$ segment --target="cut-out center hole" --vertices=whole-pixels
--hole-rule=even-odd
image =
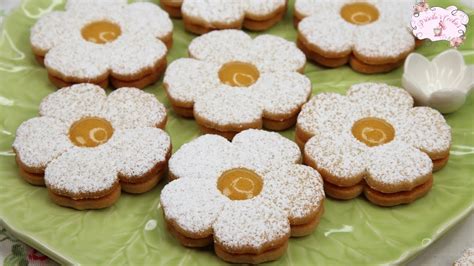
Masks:
[[[370,117],[361,119],[355,122],[352,128],[352,133],[355,138],[370,147],[381,145],[389,142],[393,140],[395,136],[395,131],[391,124],[382,119]]]
[[[114,41],[116,39],[121,35],[121,31],[120,27],[116,24],[108,21],[97,21],[87,25],[82,28],[81,33],[84,39],[91,42],[98,44],[103,44]]]
[[[225,84],[232,86],[241,87],[246,87],[251,85],[257,81],[260,74],[257,68],[253,65],[249,63],[241,62],[232,62],[224,64],[220,69],[219,72],[219,77],[221,81]]]
[[[224,172],[220,177],[217,184],[219,190],[226,196],[232,200],[245,200],[250,199],[260,194],[263,187],[263,181],[261,177],[254,172],[250,170],[243,168],[236,168]]]
[[[79,120],[73,123],[70,128],[69,133],[69,137],[73,144],[80,147],[95,147],[105,143],[112,137],[114,131],[112,125],[106,120],[101,118],[95,117],[87,117]]]
[[[379,12],[376,7],[368,3],[360,2],[355,2],[357,3],[352,3],[344,5],[341,10],[341,15],[343,19],[350,23],[357,25],[364,25],[369,24],[375,21],[379,18]]]

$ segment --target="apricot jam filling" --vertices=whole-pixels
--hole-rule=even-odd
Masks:
[[[357,25],[364,25],[369,24],[375,21],[379,18],[379,12],[376,7],[370,4],[362,2],[357,2],[355,3],[351,3],[343,6],[340,12],[342,18],[348,22]]]
[[[121,30],[118,25],[108,21],[98,21],[89,24],[82,28],[81,33],[84,39],[91,42],[98,44],[103,44],[114,41],[116,39],[121,35]]]
[[[359,120],[355,122],[352,128],[352,133],[355,138],[370,147],[381,145],[389,142],[393,140],[395,136],[395,129],[389,123],[382,119],[370,117]]]
[[[253,65],[249,63],[241,62],[232,62],[224,64],[220,69],[218,74],[221,82],[230,86],[239,87],[246,87],[251,85],[257,81],[260,75],[258,69]]]
[[[105,143],[112,137],[114,131],[112,125],[106,120],[101,118],[95,117],[87,117],[79,120],[73,123],[69,130],[69,137],[73,144],[80,147],[95,147]]]
[[[254,172],[250,170],[243,168],[236,168],[224,172],[218,180],[217,185],[218,189],[226,196],[232,200],[245,200],[250,199],[260,194],[263,187],[263,181],[261,177]]]

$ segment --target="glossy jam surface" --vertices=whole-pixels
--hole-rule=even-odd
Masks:
[[[376,7],[368,3],[358,2],[353,3],[349,4],[343,6],[340,12],[343,19],[350,23],[357,25],[362,25],[369,24],[375,21],[379,18],[379,13]]]
[[[219,77],[222,82],[228,85],[236,87],[246,87],[251,85],[257,81],[260,74],[257,68],[253,65],[249,63],[239,62],[231,62],[225,64],[220,68],[219,73]]]
[[[101,118],[95,117],[87,117],[79,120],[72,124],[69,131],[69,137],[73,144],[80,147],[95,147],[102,144],[107,142],[111,138],[113,134],[113,129],[111,124],[106,120]]]
[[[352,128],[352,133],[356,139],[360,141],[370,147],[381,145],[389,142],[393,140],[395,136],[395,131],[391,124],[382,119],[369,117],[361,119],[355,122]]]
[[[226,196],[232,200],[245,200],[250,199],[258,195],[261,191],[263,187],[263,181],[261,177],[254,172],[250,170],[243,168],[236,168],[224,172],[218,180],[218,189]]]
[[[118,25],[108,21],[98,21],[89,24],[82,28],[81,32],[84,39],[90,42],[99,44],[103,44],[114,41],[116,39],[121,35],[121,30]]]

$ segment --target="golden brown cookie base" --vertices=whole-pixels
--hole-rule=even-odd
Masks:
[[[181,233],[177,230],[175,228],[172,223],[166,221],[167,229],[183,246],[196,248],[199,247],[205,247],[211,245],[213,242],[213,237],[212,235],[206,236],[208,237],[196,238],[191,238]]]
[[[397,62],[393,63],[381,64],[375,64],[373,65],[365,63],[360,60],[356,57],[355,56],[351,56],[349,60],[350,65],[355,71],[366,74],[372,74],[389,72],[401,66],[404,62],[405,58],[403,56],[402,59]]]
[[[61,206],[73,208],[78,210],[95,209],[100,209],[108,207],[114,204],[119,198],[121,194],[121,190],[120,185],[117,185],[107,194],[104,196],[96,198],[91,198],[75,199],[65,196],[57,194],[48,189],[48,193],[53,202]]]
[[[322,201],[321,204],[316,213],[315,217],[313,218],[308,222],[303,224],[299,224],[291,225],[291,236],[294,237],[298,237],[305,236],[311,234],[318,225],[322,216],[324,212],[324,206]]]
[[[326,67],[333,68],[341,66],[347,64],[349,61],[349,56],[342,57],[338,58],[331,58],[325,57],[317,52],[316,52],[312,50],[308,47],[298,38],[297,41],[297,45],[300,50],[310,59],[321,65]]]
[[[278,121],[270,119],[264,118],[263,119],[263,127],[270,130],[276,131],[280,131],[285,130],[295,125],[297,120],[297,114],[295,114],[295,115],[287,119],[282,120]]]
[[[243,22],[243,27],[250,30],[255,31],[262,31],[266,30],[270,28],[279,22],[284,16],[286,12],[286,6],[280,11],[279,11],[274,15],[272,17],[261,20],[254,19],[248,18],[246,17]]]
[[[363,182],[363,181],[358,184],[351,186],[347,187],[343,187],[332,184],[329,182],[325,181],[324,184],[324,188],[326,195],[332,198],[342,200],[347,200],[352,199],[360,195],[363,191],[365,186],[365,182]]]
[[[185,16],[180,12],[180,16],[182,16],[184,25],[186,30],[195,34],[200,35],[207,33],[214,30],[235,29],[240,29],[243,27],[250,30],[255,31],[261,31],[266,30],[273,26],[281,20],[284,16],[286,12],[286,5],[279,10],[278,10],[273,14],[261,17],[252,17],[254,18],[245,17],[242,22],[237,22],[230,24],[218,24],[210,25],[203,21]],[[176,11],[168,5],[169,10],[177,15]]]
[[[176,18],[182,18],[181,8],[180,6],[178,7],[173,6],[163,3],[163,1],[161,1],[161,7],[171,16],[169,17]]]
[[[412,202],[426,195],[430,190],[433,184],[433,178],[431,177],[428,181],[416,187],[410,191],[406,191],[393,193],[383,193],[375,190],[366,185],[364,188],[364,194],[367,199],[373,203],[382,206],[388,206],[386,207],[393,206],[403,204],[407,204]]]
[[[21,167],[18,167],[20,176],[23,177],[24,180],[29,183],[36,186],[44,186],[45,184],[44,178],[44,174],[34,173],[30,173],[26,171]]]
[[[71,86],[77,83],[73,82],[68,82],[63,80],[48,73],[48,78],[52,84],[58,88],[62,88]],[[87,83],[92,83],[97,85],[105,89],[107,88],[109,83],[109,79],[104,79],[106,80],[98,81],[91,81]]]
[[[192,106],[191,108],[180,107],[176,105],[172,105],[173,110],[179,115],[186,118],[194,118],[193,110]]]
[[[449,158],[449,155],[444,158],[435,160],[433,160],[433,172],[439,171],[440,170],[445,167],[448,162]]]
[[[240,133],[236,131],[221,131],[203,126],[201,125],[199,125],[199,127],[202,133],[205,134],[214,134],[219,135],[229,140],[232,140],[236,134]]]
[[[280,257],[286,252],[288,245],[288,241],[286,241],[281,245],[269,250],[263,252],[259,254],[235,254],[227,252],[216,243],[214,246],[215,252],[222,260],[233,263],[242,263],[257,264],[269,261],[277,260]]]
[[[151,175],[144,180],[143,182],[135,183],[127,182],[123,180],[121,180],[121,184],[122,190],[128,193],[134,194],[138,194],[146,192],[152,189],[157,185],[161,178],[161,177],[165,171],[166,170],[162,169],[158,173]]]
[[[372,74],[389,72],[401,66],[406,58],[407,54],[403,54],[395,60],[391,59],[392,62],[385,62],[385,59],[370,59],[374,61],[369,62],[368,59],[360,60],[357,56],[359,55],[345,55],[341,56],[330,54],[324,54],[324,52],[317,50],[309,45],[302,35],[298,35],[297,41],[297,45],[309,59],[323,66],[333,68],[337,67],[342,66],[348,63],[355,71],[366,74]]]
[[[107,88],[110,80],[110,82],[115,88],[126,87],[133,87],[137,88],[142,89],[146,87],[151,84],[155,83],[163,73],[166,67],[166,61],[157,65],[156,69],[152,72],[138,79],[134,80],[121,80],[111,76],[101,81],[86,81],[72,82],[66,81],[58,77],[52,75],[48,72],[48,78],[56,87],[61,88],[70,86],[77,83],[87,82],[95,84],[103,88]]]

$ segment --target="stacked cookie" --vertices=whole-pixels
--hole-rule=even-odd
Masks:
[[[390,71],[399,66],[414,47],[414,38],[406,29],[405,11],[408,5],[383,0],[355,1],[296,0],[294,20],[299,32],[296,43],[268,34],[251,37],[240,28],[258,31],[270,28],[285,16],[287,0],[206,1],[186,0],[162,0],[161,5],[170,15],[152,3],[128,3],[124,0],[69,0],[64,11],[54,11],[42,17],[31,30],[31,44],[37,60],[46,67],[50,81],[60,89],[46,97],[40,104],[39,116],[26,121],[18,128],[13,147],[21,176],[30,184],[46,186],[51,199],[59,205],[82,210],[109,207],[117,201],[122,191],[137,194],[152,190],[168,170],[169,183],[163,188],[160,199],[166,226],[182,245],[189,247],[213,246],[217,255],[225,261],[237,263],[258,263],[277,259],[285,253],[290,238],[311,234],[320,222],[324,209],[325,195],[341,200],[348,200],[364,194],[369,201],[382,207],[410,203],[427,194],[433,185],[433,173],[447,164],[451,142],[451,130],[440,113],[428,107],[414,107],[413,99],[405,90],[384,84],[366,83],[351,85],[346,94],[320,93],[311,98],[311,80],[303,74],[307,58],[327,67],[337,67],[347,64],[360,73],[377,73]],[[164,72],[163,88],[173,111],[182,117],[195,119],[204,135],[184,145],[172,155],[171,138],[164,130],[167,119],[167,110],[153,95],[140,90],[157,81]],[[167,67],[166,55],[171,47],[173,26],[169,16],[182,18],[187,31],[202,35],[193,39],[188,48],[189,58],[178,58]],[[296,142],[262,129],[280,131],[295,126]],[[116,89],[107,96],[104,90],[110,84]]]

